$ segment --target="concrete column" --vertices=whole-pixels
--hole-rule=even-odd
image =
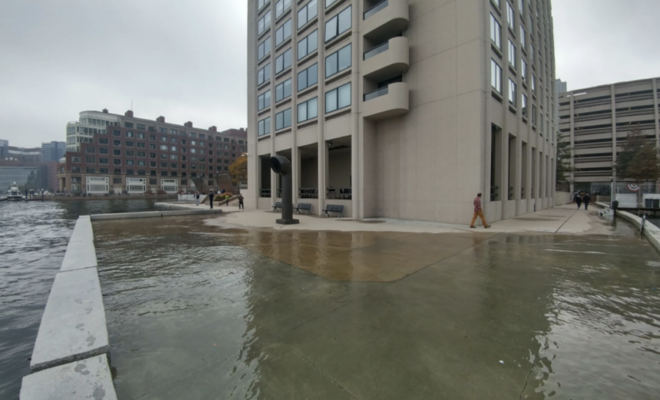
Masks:
[[[655,121],[656,147],[660,147],[660,112],[659,108],[658,89],[658,83],[656,79],[652,79],[652,84],[654,99]]]
[[[573,93],[570,93],[570,139],[571,159],[570,164],[571,168],[570,177],[571,182],[570,185],[570,193],[574,193],[575,189],[574,180],[575,182],[575,176],[574,172],[575,162],[574,137],[574,98]]]
[[[610,87],[611,93],[611,98],[612,120],[612,147],[613,145],[612,153],[612,174],[614,182],[616,182],[616,173],[617,151],[617,138],[616,115],[616,105],[615,90],[615,86],[613,83]],[[616,189],[614,189],[614,193],[616,193]]]
[[[297,89],[298,57],[297,51],[298,31],[298,12],[299,4],[293,1],[291,6],[292,10],[291,12],[292,30],[291,43],[292,53],[291,57],[292,101],[292,115],[291,138],[291,155],[292,177],[292,201],[295,207],[299,200],[300,176],[300,159],[297,144],[297,131],[298,117],[297,106],[298,102],[297,99],[298,87]],[[271,98],[274,98],[274,93],[272,92]]]
[[[317,215],[321,216],[326,204],[327,190],[327,182],[326,178],[327,172],[327,146],[325,142],[325,134],[324,130],[325,124],[325,33],[325,2],[319,0],[317,3],[318,11],[318,71],[319,75],[318,84],[318,121],[317,125],[318,129],[318,144],[317,153],[318,173],[317,177],[318,185],[318,207],[316,211]]]
[[[364,153],[363,141],[360,137],[360,120],[359,107],[361,102],[360,93],[360,80],[359,69],[362,59],[360,55],[362,50],[362,44],[360,38],[360,24],[362,13],[362,9],[363,1],[358,1],[352,5],[352,55],[351,103],[352,112],[351,117],[351,170],[352,218],[364,218],[364,207],[361,207],[362,201],[362,191],[364,188],[361,182],[361,177],[364,172],[361,167],[362,161],[359,156]]]
[[[269,64],[270,73],[271,109],[270,114],[271,118],[270,139],[271,157],[276,156],[275,145],[275,136],[276,138],[275,129],[275,87],[274,62],[275,58],[273,57],[275,50],[275,26],[276,28],[274,1],[271,1],[271,4],[267,7],[271,7],[271,23],[270,30],[271,52]],[[269,169],[271,184],[271,206],[274,206],[277,198],[277,191],[279,183],[278,176]]]

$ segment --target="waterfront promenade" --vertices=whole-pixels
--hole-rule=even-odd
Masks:
[[[205,399],[209,398],[338,399],[420,399],[435,398],[542,399],[546,398],[655,399],[660,388],[656,378],[660,361],[657,277],[660,257],[628,223],[610,224],[592,212],[566,206],[499,222],[490,229],[392,220],[353,221],[301,216],[301,224],[293,227],[274,226],[277,214],[260,211],[235,212],[231,207],[222,207],[224,215],[94,222],[101,283],[106,307],[116,390],[119,399]]]

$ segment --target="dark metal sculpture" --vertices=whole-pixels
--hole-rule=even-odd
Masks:
[[[292,189],[292,178],[290,161],[286,157],[280,156],[273,156],[270,161],[273,172],[282,176],[282,218],[275,221],[279,224],[287,225],[292,224],[298,224],[299,220],[293,218]]]

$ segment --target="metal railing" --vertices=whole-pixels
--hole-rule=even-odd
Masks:
[[[389,50],[389,41],[387,41],[364,53],[363,55],[363,59],[366,60],[379,54],[388,50]]]
[[[374,91],[364,94],[364,101],[368,101],[375,98],[383,96],[388,94],[388,86],[385,86]]]
[[[365,20],[377,13],[388,6],[388,0],[384,0],[376,4],[364,12],[363,16],[363,20]]]

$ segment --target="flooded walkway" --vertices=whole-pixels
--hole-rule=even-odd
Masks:
[[[626,225],[605,229],[601,235],[526,234],[489,231],[440,233],[291,231],[206,225],[204,217],[100,222],[94,225],[118,396],[122,399],[443,399],[618,399],[622,398],[655,399],[660,391],[660,327],[659,294],[660,256]]]

